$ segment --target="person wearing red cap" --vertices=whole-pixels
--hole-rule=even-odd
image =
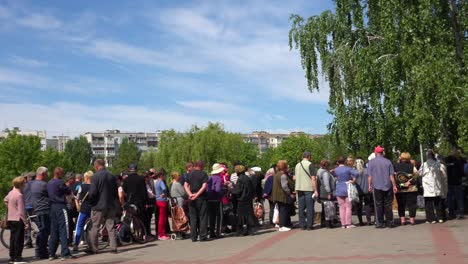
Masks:
[[[394,168],[392,162],[384,157],[384,147],[378,146],[374,148],[375,158],[369,161],[368,170],[368,184],[369,192],[373,192],[376,211],[376,228],[384,228],[384,212],[387,226],[390,228],[394,227],[392,205],[394,194],[397,190],[395,180],[393,176],[394,172]]]

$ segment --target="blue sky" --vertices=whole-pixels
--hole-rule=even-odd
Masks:
[[[75,135],[89,131],[116,129],[128,131],[150,131],[167,129],[186,130],[193,124],[204,126],[210,121],[223,123],[227,130],[237,132],[260,130],[283,133],[300,130],[310,133],[325,133],[332,116],[327,114],[328,84],[321,78],[320,93],[308,92],[298,52],[288,48],[289,15],[295,12],[307,17],[332,8],[331,1],[310,0],[306,1],[66,1],[16,1],[0,1],[0,128],[18,126],[24,129],[47,130],[48,135],[63,134]]]

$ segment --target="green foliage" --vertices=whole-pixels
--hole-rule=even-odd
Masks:
[[[160,139],[156,160],[157,167],[166,169],[169,172],[174,170],[181,172],[185,170],[185,163],[189,161],[204,160],[206,167],[208,171],[215,162],[223,162],[232,168],[233,163],[238,161],[252,165],[256,164],[258,152],[251,144],[243,141],[241,135],[227,132],[223,128],[220,124],[214,123],[209,123],[207,127],[202,129],[195,127],[184,133],[176,133],[174,130],[163,132]]]
[[[126,170],[130,164],[138,164],[139,159],[141,154],[135,142],[131,142],[128,138],[124,138],[121,144],[118,149],[116,157],[112,165],[112,171],[114,174],[118,174],[122,171]]]
[[[142,153],[142,154],[138,162],[139,170],[144,171],[148,170],[151,168],[157,167],[156,166],[156,151],[154,150],[149,150],[149,151]]]
[[[299,50],[309,89],[312,92],[319,89],[318,75],[323,74],[330,84],[329,108],[334,120],[328,125],[333,139],[346,144],[346,149],[352,152],[370,151],[377,144],[413,153],[418,152],[419,142],[429,147],[445,142],[452,147],[460,146],[466,149],[468,145],[468,105],[467,101],[468,85],[463,52],[466,40],[462,31],[468,27],[467,8],[463,1],[452,0],[446,1],[431,0],[419,1],[335,0],[335,12],[327,11],[306,20],[298,15],[291,15],[292,25],[289,36],[290,46]]]
[[[92,157],[92,150],[90,145],[87,140],[84,136],[80,136],[80,137],[70,140],[66,143],[65,147],[63,160],[62,165],[66,171],[71,171],[77,173],[82,173],[88,170],[91,163]]]
[[[2,199],[12,187],[12,180],[24,172],[35,171],[35,164],[37,164],[41,156],[41,146],[40,139],[35,136],[29,136],[19,135],[15,133],[12,133],[0,143],[0,198]]]
[[[64,168],[65,171],[72,171],[68,168],[70,168],[71,164],[69,160],[65,158],[65,155],[54,148],[50,147],[40,153],[40,157],[37,163],[35,164],[34,168],[39,168],[37,167],[43,166],[49,169],[49,171],[53,172],[53,171],[56,167],[60,167]]]

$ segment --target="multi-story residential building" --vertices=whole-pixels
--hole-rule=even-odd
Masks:
[[[270,148],[275,148],[282,144],[284,140],[292,136],[305,135],[312,138],[320,137],[322,135],[317,135],[307,134],[303,132],[292,132],[289,134],[271,134],[265,131],[255,131],[250,134],[241,134],[245,142],[249,142],[258,147],[260,153],[264,153]]]
[[[62,152],[65,150],[65,146],[66,144],[70,139],[70,137],[69,136],[65,136],[61,135],[63,136],[53,136],[52,138],[48,139],[46,139],[46,143],[47,147],[51,147],[54,148],[60,152]]]
[[[104,159],[108,166],[112,166],[114,160],[115,160],[118,149],[124,138],[128,138],[130,142],[135,142],[140,151],[144,152],[152,149],[156,150],[158,145],[159,137],[159,133],[157,132],[148,133],[144,132],[122,132],[119,130],[107,130],[104,132],[88,132],[84,134],[87,140],[91,145],[92,151],[95,158],[99,157]]]
[[[39,137],[41,145],[41,150],[45,150],[47,146],[46,135],[46,131],[32,130],[34,131],[21,131],[19,127],[15,127],[11,130],[7,128],[3,131],[0,132],[0,142],[7,138],[10,133],[14,133],[14,132],[19,135],[31,136],[35,136]]]

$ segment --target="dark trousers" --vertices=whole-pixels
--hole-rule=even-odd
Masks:
[[[409,217],[413,218],[416,216],[417,202],[417,197],[418,193],[416,192],[402,192],[400,193],[396,193],[396,198],[398,206],[398,211],[399,217],[405,217],[405,209],[408,208],[409,213]]]
[[[297,193],[298,197],[298,201],[299,209],[298,213],[299,215],[299,226],[302,228],[312,228],[314,223],[313,224],[314,216],[314,202],[315,202],[312,196],[313,192],[303,191],[298,191]]]
[[[68,247],[69,235],[69,223],[67,210],[65,205],[57,204],[52,204],[51,206],[50,215],[51,219],[50,223],[51,229],[49,243],[49,256],[55,256],[60,241],[61,249],[61,256],[69,256],[70,252]]]
[[[199,198],[193,201],[190,201],[189,206],[189,215],[190,219],[191,235],[192,241],[196,241],[199,235],[202,240],[206,239],[207,237],[208,214],[207,213],[207,200]]]
[[[22,255],[24,243],[24,234],[25,228],[24,224],[21,220],[19,221],[8,221],[8,224],[10,228],[10,250],[9,248],[10,259],[14,261],[19,259],[22,258]]]
[[[292,225],[290,213],[290,207],[293,205],[278,202],[279,218],[280,223],[279,224],[280,227],[292,227]]]
[[[461,216],[463,216],[464,212],[464,187],[461,185],[449,185],[448,188],[447,199],[450,217]]]
[[[145,209],[144,210],[144,214],[142,220],[143,222],[148,235],[151,235],[151,222],[155,208],[154,205],[147,205]],[[157,220],[159,219],[155,219],[155,222],[159,221]],[[156,231],[157,233],[157,228]]]
[[[439,197],[424,197],[425,201],[425,203],[426,221],[431,222],[439,220],[443,220],[442,209],[442,199]],[[436,214],[434,212],[435,210]]]
[[[393,196],[393,190],[389,190],[385,191],[376,189],[374,189],[373,195],[375,207],[376,220],[376,224],[379,225],[383,225],[384,221],[384,216],[385,214],[385,218],[387,225],[394,223],[393,222],[393,212],[392,208]]]
[[[246,201],[240,202],[238,200],[237,223],[237,234],[240,235],[250,235],[254,233],[253,229],[255,225],[255,218],[253,212],[253,204],[250,202],[244,202]]]
[[[273,201],[269,200],[268,199],[269,207],[269,220],[270,224],[274,226],[276,224],[273,222],[273,218],[275,203]]]
[[[362,215],[363,217],[363,209],[365,210],[367,223],[371,223],[371,213],[373,205],[373,200],[372,193],[367,193],[365,194],[360,194],[359,197],[359,201],[353,203],[353,208],[356,208],[356,213],[360,224],[364,223],[363,222]]]
[[[221,207],[221,202],[216,200],[209,200],[208,203],[209,226],[209,228],[211,237],[218,236],[220,235],[221,231],[221,212],[222,214]]]
[[[36,212],[37,218],[36,217],[36,222],[39,231],[37,235],[36,241],[35,256],[38,257],[45,258],[49,256],[48,249],[48,242],[50,231],[51,224],[50,221],[50,217],[49,213],[40,212],[42,213],[40,213]]]

